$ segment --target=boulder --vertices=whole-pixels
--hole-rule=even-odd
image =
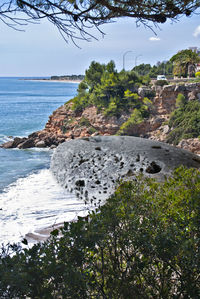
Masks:
[[[45,141],[41,140],[42,141],[38,141],[35,145],[35,147],[42,148],[46,147]]]
[[[135,175],[141,172],[148,176],[162,180],[165,176],[170,174],[173,169],[181,165],[198,168],[200,167],[200,157],[182,149],[177,148],[164,143],[141,138],[126,136],[96,136],[87,138],[71,140],[59,145],[55,150],[51,162],[51,171],[61,185],[66,188],[71,192],[73,192],[80,198],[87,201],[98,203],[102,202],[114,192],[117,182],[122,179],[130,178],[134,179]]]
[[[35,143],[33,138],[29,138],[27,139],[23,142],[21,143],[17,146],[19,149],[23,149],[30,148],[35,146]]]
[[[10,149],[8,148],[13,148],[13,140],[6,142],[5,143],[0,145],[1,148]]]
[[[18,147],[18,145],[22,143],[28,139],[26,137],[22,138],[18,137],[15,137],[14,140],[9,141],[1,145],[2,148],[6,148],[6,149],[10,148],[14,148]]]

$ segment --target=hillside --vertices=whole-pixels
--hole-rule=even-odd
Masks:
[[[198,137],[200,134],[200,82],[190,83],[179,83],[161,86],[154,83],[151,86],[148,77],[139,76],[134,72],[128,72],[122,71],[118,74],[112,61],[106,65],[103,65],[93,62],[87,71],[84,80],[79,84],[77,96],[53,112],[43,130],[34,133],[25,138],[16,138],[2,146],[8,148],[19,147],[17,148],[40,147],[54,147],[63,142],[69,139],[80,138],[99,135],[123,135],[136,136],[170,143],[191,151],[200,155],[200,141]],[[178,103],[176,98],[182,98],[182,103]]]

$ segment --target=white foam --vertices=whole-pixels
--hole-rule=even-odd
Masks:
[[[5,135],[1,135],[0,133],[0,144],[3,143],[13,140],[11,139],[13,138]]]
[[[88,211],[88,207],[83,202],[79,201],[76,197],[59,186],[48,169],[45,169],[36,174],[32,174],[25,178],[20,178],[14,183],[8,186],[0,196],[0,222],[0,243],[15,242],[19,241],[28,233],[32,233],[46,227],[66,221],[71,221],[77,218],[77,215],[86,215]]]

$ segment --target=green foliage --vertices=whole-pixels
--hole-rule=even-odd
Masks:
[[[38,298],[42,299],[61,298],[103,298],[107,299],[148,298],[156,299],[177,298],[200,298],[200,226],[199,217],[200,195],[200,175],[199,170],[179,168],[174,172],[173,176],[161,183],[144,177],[137,177],[135,181],[125,182],[120,185],[114,195],[109,198],[105,204],[95,212],[91,213],[89,217],[79,217],[77,222],[65,223],[61,235],[58,239],[56,231],[46,243],[34,245],[31,249],[22,249],[16,245],[2,248],[0,263],[0,298]],[[16,253],[10,256],[12,252]]]
[[[87,93],[84,97],[82,94],[83,93],[79,94],[75,97],[74,96],[73,100],[72,111],[73,109],[75,113],[77,113],[82,112],[87,106],[88,108],[88,100]]]
[[[186,49],[186,50],[179,51],[179,52],[171,57],[170,61],[173,63],[174,67],[173,72],[175,76],[182,77],[180,76],[186,77],[189,75],[190,77],[194,75],[195,71],[195,64],[199,62],[200,60],[200,58],[197,53],[196,53],[191,50]]]
[[[162,62],[158,62],[156,65],[152,66],[149,64],[141,64],[137,66],[136,66],[132,69],[138,74],[144,76],[148,76],[151,78],[156,78],[158,74],[159,75],[164,74],[167,76],[172,76],[173,70],[173,65],[171,61],[164,61]]]
[[[200,103],[197,99],[196,101],[191,101],[184,105],[182,105],[172,113],[172,114],[169,121],[169,126],[174,129],[169,133],[167,140],[167,142],[174,144],[178,144],[180,140],[185,139],[198,137],[200,134]]]
[[[109,105],[107,109],[105,109],[104,114],[104,115],[109,116],[114,116],[112,115],[116,116],[120,115],[119,114],[117,103],[117,101],[116,96],[115,98],[111,98]]]
[[[86,70],[85,75],[85,82],[87,82],[88,86],[89,86],[91,91],[94,89],[94,86],[101,83],[101,78],[105,70],[105,65],[99,63],[94,61],[92,61],[88,70]]]
[[[79,125],[82,126],[90,127],[89,126],[91,125],[89,119],[85,118],[86,117],[81,117],[80,122],[79,120]]]
[[[143,101],[144,105],[151,107],[152,106],[152,102],[148,97],[144,97]]]
[[[146,86],[149,86],[151,82],[151,79],[149,75],[143,75],[145,76],[141,76],[142,84]]]
[[[139,109],[142,104],[142,100],[139,100],[139,97],[136,93],[139,85],[145,84],[149,84],[150,80],[148,76],[143,77],[138,75],[133,71],[122,71],[118,73],[115,69],[115,65],[113,61],[110,61],[107,65],[98,63],[93,61],[90,66],[86,73],[84,80],[79,84],[77,96],[72,100],[73,102],[72,109],[77,113],[81,112],[85,108],[91,105],[95,105],[99,111],[104,110],[104,114],[107,116],[120,116],[123,111],[127,111],[127,112],[131,109],[135,108]]]
[[[180,93],[179,93],[176,99],[176,107],[178,108],[183,107],[186,103],[186,99],[184,95]]]
[[[117,135],[131,135],[130,132],[131,129],[136,125],[140,123],[144,120],[144,118],[141,111],[140,111],[136,108],[135,108],[132,113],[130,117],[129,117],[127,121],[122,124],[118,132],[117,131]]]
[[[93,134],[98,131],[93,127],[89,127],[88,129],[88,133],[92,135]]]
[[[195,73],[195,77],[198,78],[200,78],[200,71],[199,71]]]
[[[155,80],[155,85],[160,86],[168,85],[168,82],[165,80],[157,80],[156,82]]]

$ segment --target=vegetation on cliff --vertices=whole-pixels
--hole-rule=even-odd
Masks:
[[[172,76],[182,77],[186,78],[187,76],[192,77],[196,76],[195,75],[196,64],[200,62],[200,58],[198,54],[189,49],[185,49],[185,50],[180,51],[174,55],[173,55],[169,61],[158,62],[156,65],[152,66],[149,64],[141,64],[137,66],[136,65],[133,69],[137,74],[149,76],[150,78],[154,78],[158,75],[164,74],[168,77],[174,77]]]
[[[66,298],[176,298],[200,298],[200,292],[200,242],[199,202],[200,184],[199,170],[179,168],[172,176],[161,183],[141,176],[137,177],[135,181],[125,182],[120,185],[114,195],[109,198],[106,204],[88,216],[83,218],[79,217],[78,222],[65,223],[60,237],[58,237],[58,230],[53,231],[51,237],[47,242],[35,245],[29,249],[21,249],[17,244],[1,249],[0,260],[0,298],[7,298]]]
[[[164,74],[167,76],[172,76],[173,74],[173,65],[171,61],[162,61],[164,62],[159,62],[155,65],[151,66],[150,64],[141,64],[137,66],[134,67],[133,70],[134,71],[139,75],[142,76],[148,76],[151,78],[156,78],[158,74],[159,75]]]
[[[184,96],[180,94],[177,98],[176,104],[178,108],[173,111],[170,117],[169,124],[169,125],[172,130],[169,134],[167,138],[167,142],[171,143],[176,145],[183,139],[195,138],[200,136],[200,104],[199,100],[190,101],[188,102],[186,101]]]
[[[111,61],[107,64],[102,64],[93,61],[90,66],[88,70],[86,70],[84,80],[79,84],[77,96],[72,100],[73,104],[72,108],[75,113],[79,113],[85,108],[89,106],[94,105],[107,116],[120,116],[122,112],[129,112],[134,109],[138,109],[144,117],[147,113],[148,107],[142,98],[138,96],[137,91],[139,86],[143,84],[148,84],[150,80],[149,77],[139,76],[133,71],[122,71],[118,73],[116,69],[113,61]]]
[[[174,76],[183,77],[187,77],[187,76],[191,77],[193,76],[194,78],[195,74],[196,64],[200,62],[200,58],[198,54],[189,49],[185,49],[185,50],[180,51],[176,54],[172,56],[170,60],[173,65],[173,72]]]

